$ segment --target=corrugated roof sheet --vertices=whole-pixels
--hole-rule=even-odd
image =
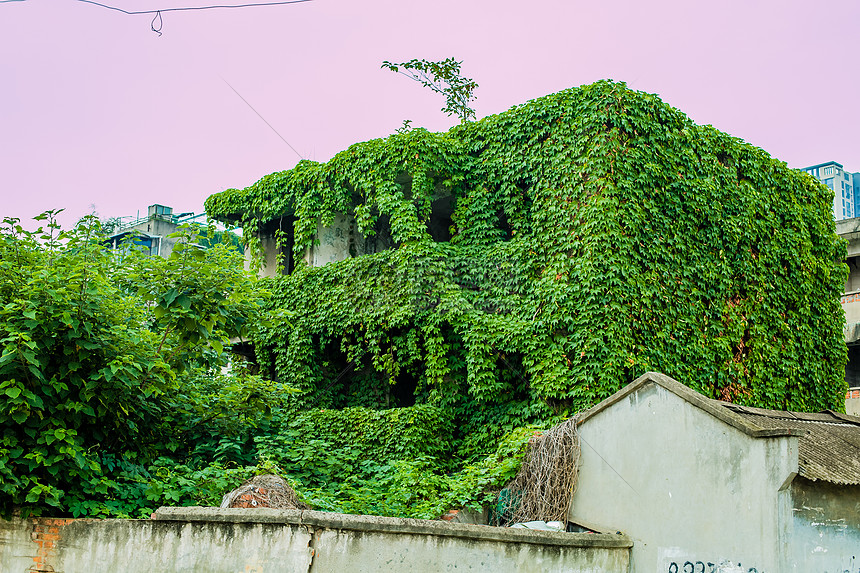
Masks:
[[[710,401],[737,414],[749,422],[766,429],[794,429],[804,432],[799,438],[799,475],[807,479],[815,481],[819,480],[844,485],[860,485],[860,418],[830,411],[819,413],[804,413],[768,410],[741,406],[712,400]]]

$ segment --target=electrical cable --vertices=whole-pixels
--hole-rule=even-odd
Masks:
[[[162,36],[161,30],[163,26],[163,19],[159,10],[154,17],[151,23],[151,27],[152,31],[156,33],[160,36]],[[155,27],[156,20],[158,20],[158,28]]]
[[[225,79],[221,77],[222,81],[229,86],[231,90],[259,117],[300,159],[304,159],[302,155],[266,120],[232,85]]]
[[[167,8],[152,10],[131,11],[90,0],[76,0],[76,1],[90,4],[116,11],[129,15],[154,14],[158,14],[164,12],[206,10],[213,9],[240,8],[281,5],[309,2],[314,0],[286,0],[271,2],[267,2],[249,3],[233,5],[210,5],[195,7],[187,7]],[[17,1],[26,1],[24,0],[0,0],[0,2]]]
[[[76,0],[79,2],[90,4],[107,9],[120,12],[124,14],[131,15],[154,14],[151,24],[151,30],[156,33],[161,37],[162,35],[163,21],[162,12],[194,11],[215,9],[236,8],[241,8],[282,5],[309,2],[313,0],[283,0],[271,2],[260,2],[226,5],[214,5],[168,8],[149,10],[132,11],[90,0]],[[19,1],[25,0],[0,0],[0,2]]]

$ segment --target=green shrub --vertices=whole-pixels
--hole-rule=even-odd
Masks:
[[[117,510],[100,507],[101,500],[110,499],[114,485],[112,465],[124,472],[137,472],[163,454],[187,447],[195,404],[203,405],[200,394],[187,405],[179,374],[218,367],[227,360],[222,348],[229,338],[246,332],[259,321],[261,291],[254,291],[251,277],[243,274],[241,256],[218,244],[205,251],[194,248],[194,231],[181,229],[171,259],[144,258],[132,248],[113,251],[106,248],[97,223],[91,216],[70,231],[62,231],[55,221],[56,210],[35,218],[46,223],[35,231],[25,230],[17,219],[5,219],[0,227],[0,489],[0,513],[7,514],[17,505],[27,512],[90,514]]]
[[[271,460],[308,489],[344,482],[347,478],[362,479],[379,472],[377,467],[420,457],[442,457],[452,452],[452,422],[450,414],[434,406],[425,404],[412,407],[383,410],[360,408],[347,408],[339,410],[324,409],[280,412],[280,426],[255,438],[258,455]]]

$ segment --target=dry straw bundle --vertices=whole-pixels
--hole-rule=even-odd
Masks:
[[[575,422],[572,418],[540,434],[536,435],[529,439],[524,461],[518,474],[508,485],[507,507],[501,512],[509,523],[515,523],[533,521],[565,521],[577,482],[580,442]]]
[[[310,509],[307,505],[299,500],[295,492],[284,479],[276,475],[269,474],[256,476],[242,483],[239,487],[228,493],[222,498],[221,508],[240,508],[263,507],[282,509]]]

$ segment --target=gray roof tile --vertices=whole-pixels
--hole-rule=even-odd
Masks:
[[[749,422],[766,429],[794,429],[803,432],[799,439],[799,465],[798,474],[807,479],[815,481],[819,480],[844,485],[860,485],[860,418],[832,412],[806,413],[766,410],[741,406],[713,400],[712,402],[738,414]]]

